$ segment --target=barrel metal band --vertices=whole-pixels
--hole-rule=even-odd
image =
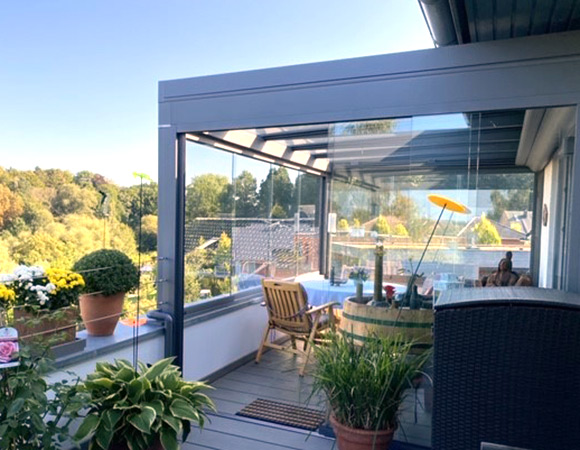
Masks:
[[[396,320],[377,319],[373,318],[366,317],[354,315],[343,311],[343,317],[350,320],[371,324],[376,325],[381,325],[397,327],[402,328],[419,328],[428,329],[432,328],[433,322],[404,322]]]
[[[341,334],[345,337],[352,338],[356,340],[365,342],[369,340],[374,339],[372,336],[365,336],[359,335],[355,333],[344,330],[340,330]],[[412,344],[412,348],[417,349],[428,349],[432,348],[432,344],[428,343],[414,342]]]

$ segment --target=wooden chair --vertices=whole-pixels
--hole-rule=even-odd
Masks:
[[[268,313],[268,324],[264,332],[261,344],[256,357],[256,363],[259,363],[265,347],[289,351],[295,354],[304,356],[305,361],[299,373],[303,377],[313,345],[321,340],[323,331],[334,328],[334,316],[333,307],[338,302],[332,302],[316,307],[309,307],[305,290],[299,282],[286,282],[263,278],[262,283],[265,303]],[[271,330],[275,330],[291,336],[291,349],[269,342],[269,335]],[[296,345],[297,340],[304,342],[302,351]]]

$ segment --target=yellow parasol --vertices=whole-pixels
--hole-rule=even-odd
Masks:
[[[445,196],[437,194],[429,194],[427,197],[430,202],[445,209],[455,212],[463,214],[468,214],[472,211],[465,205],[457,201]]]

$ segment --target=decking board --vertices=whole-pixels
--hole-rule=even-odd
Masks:
[[[302,363],[301,358],[291,354],[278,351],[269,351],[264,354],[260,364],[256,364],[252,361],[226,374],[213,382],[215,390],[209,393],[216,404],[218,412],[209,414],[210,421],[202,431],[194,430],[182,448],[185,450],[332,450],[335,446],[334,440],[315,433],[238,416],[237,412],[257,398],[263,398],[316,409],[326,409],[324,400],[321,396],[309,398],[313,381],[307,368],[306,377],[298,377],[298,371]],[[410,394],[405,400],[400,419],[402,425],[396,433],[396,438],[429,447],[431,433],[430,416],[424,412],[422,390],[418,390],[417,403],[417,420],[416,424],[414,410],[416,400],[411,389]],[[396,448],[405,449],[397,444]]]

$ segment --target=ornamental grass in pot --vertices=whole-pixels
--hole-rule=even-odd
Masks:
[[[103,362],[97,363],[95,372],[90,375],[76,390],[85,395],[87,412],[75,436],[75,440],[82,441],[90,436],[89,450],[179,450],[179,441],[185,441],[190,432],[192,421],[202,427],[206,419],[206,410],[215,410],[213,401],[201,391],[210,388],[205,383],[185,381],[181,376],[179,368],[171,364],[174,358],[166,358],[149,367],[140,363],[137,371],[127,360],[117,360],[113,363]]]
[[[317,363],[313,373],[314,378],[313,393],[324,392],[331,409],[330,420],[336,435],[339,450],[384,450],[389,448],[398,423],[398,411],[413,377],[422,367],[428,358],[429,352],[418,356],[410,354],[412,344],[404,341],[400,336],[390,337],[369,337],[364,345],[358,345],[351,339],[336,333],[330,335],[328,344],[315,347]]]
[[[85,281],[84,295],[80,296],[80,312],[88,333],[95,336],[107,336],[113,334],[123,309],[123,305],[126,293],[136,288],[139,281],[139,273],[137,268],[128,256],[118,250],[102,249],[83,256],[74,266],[74,270],[82,273]]]

